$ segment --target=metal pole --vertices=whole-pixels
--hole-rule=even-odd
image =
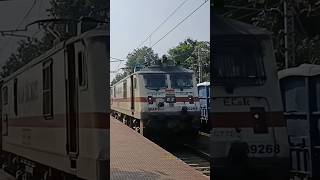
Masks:
[[[287,24],[288,26],[287,22],[288,18],[287,20],[288,16],[287,11],[287,0],[285,0],[283,1],[284,15],[284,28],[285,44],[285,67],[287,70],[288,66],[288,29]]]
[[[201,66],[200,53],[200,48],[198,48],[198,64],[199,78],[199,83],[201,83]]]

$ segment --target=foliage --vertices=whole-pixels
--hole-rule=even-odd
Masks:
[[[145,46],[144,47],[135,49],[130,53],[127,56],[127,61],[125,65],[124,72],[122,73],[118,73],[115,78],[111,81],[111,85],[115,84],[116,83],[130,74],[133,73],[135,67],[138,66],[147,66],[153,63],[154,61],[159,60],[158,54],[154,53],[153,49]]]
[[[134,49],[133,52],[129,53],[127,56],[128,61],[126,63],[126,72],[129,74],[133,72],[134,68],[138,65],[150,65],[154,61],[159,60],[158,54],[154,53],[154,52],[152,49],[145,46],[141,48]]]
[[[94,17],[97,19],[103,20],[106,19],[107,14],[108,10],[108,2],[107,4],[105,0],[75,0],[77,1],[62,0],[58,1],[52,0],[50,2],[51,6],[52,7],[47,10],[50,14],[50,16],[55,17],[60,17],[67,18],[78,19],[82,16],[87,16]]]
[[[44,36],[40,41],[36,39],[34,40],[21,40],[17,43],[19,44],[16,52],[11,54],[8,59],[2,67],[1,77],[5,77],[16,71],[18,69],[40,55],[44,52],[51,48],[53,43],[54,37],[48,34],[48,35]]]
[[[237,1],[229,0],[214,0],[218,6],[215,12],[224,16],[265,28],[272,32],[274,45],[276,51],[275,53],[277,61],[278,69],[284,69],[284,36],[283,9],[283,5],[282,1],[274,0],[241,0]],[[293,6],[292,10],[294,15],[295,26],[294,33],[295,41],[292,48],[288,49],[295,53],[295,62],[289,62],[289,67],[296,66],[303,63],[311,63],[320,64],[319,59],[319,47],[320,41],[319,37],[320,31],[320,27],[317,21],[320,16],[319,4],[315,3],[317,1],[311,0],[302,0],[298,1],[291,1]]]
[[[115,78],[111,81],[111,86],[115,84],[120,81],[120,80],[124,78],[128,75],[127,72],[123,72],[125,73],[118,73]]]
[[[49,12],[49,16],[57,18],[61,17],[66,18],[74,19],[78,19],[82,16],[87,16],[92,17],[99,20],[103,20],[107,19],[107,13],[109,12],[108,5],[104,0],[79,0],[75,1],[63,0],[58,1],[54,0],[50,0],[51,7],[47,11]],[[51,34],[46,32],[43,37],[39,40],[37,39],[33,40],[23,40],[19,41],[19,44],[16,52],[12,53],[9,58],[5,63],[2,68],[1,76],[5,77],[16,71],[18,69],[35,58],[52,48],[53,42],[55,39]],[[59,24],[61,25],[57,25],[57,30],[62,36],[67,33],[65,33],[64,25]]]
[[[194,71],[197,78],[198,80],[199,78],[199,61],[198,61],[200,58],[200,64],[202,75],[202,81],[209,81],[210,65],[210,43],[205,41],[198,41],[188,38],[175,47],[170,49],[169,48],[168,55],[169,53],[169,58],[177,64]]]
[[[201,61],[202,81],[209,81],[210,63],[210,43],[205,41],[197,41],[189,38],[181,42],[175,47],[168,50],[168,64],[174,64],[182,66],[182,67],[190,69],[194,71],[198,80],[199,67],[199,63],[198,58]],[[124,73],[120,73],[116,75],[116,77],[112,80],[111,85],[112,85],[119,81],[128,75],[133,72],[135,66],[140,65],[150,65],[153,61],[160,60],[158,56],[151,48],[147,47],[141,47],[143,48],[134,49],[133,52],[129,53],[127,57],[128,60],[126,64]]]

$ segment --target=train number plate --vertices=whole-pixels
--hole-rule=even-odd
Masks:
[[[249,145],[249,147],[247,151],[249,152],[247,153],[256,154],[265,154],[265,153],[269,154],[273,153],[277,154],[280,153],[280,145],[276,144],[277,145],[269,144],[251,144],[253,145]]]
[[[175,103],[176,101],[176,100],[175,96],[166,96],[165,98],[165,102],[170,103]]]

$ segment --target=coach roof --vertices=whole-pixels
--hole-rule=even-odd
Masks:
[[[308,64],[303,64],[299,66],[287,69],[282,70],[278,72],[278,78],[280,79],[291,76],[312,76],[319,75],[320,73],[320,65]]]
[[[55,45],[50,49],[39,56],[35,58],[8,76],[4,78],[3,79],[4,82],[8,81],[13,78],[41,62],[45,61],[49,57],[56,53],[58,51],[64,48],[65,44],[68,44],[80,40],[78,39],[88,38],[96,36],[107,36],[109,35],[109,31],[108,33],[106,26],[101,26],[101,27],[89,30],[83,33],[79,36],[73,37],[71,38],[61,42]]]
[[[198,88],[200,86],[210,86],[210,82],[201,82],[203,83],[199,83],[197,84]]]
[[[109,36],[109,29],[108,25],[102,25],[100,26],[95,28],[82,33],[81,35],[80,33],[80,36],[73,37],[77,39],[80,38],[88,38],[94,36]]]
[[[263,28],[259,28],[255,26],[238,21],[225,18],[222,17],[217,15],[214,15],[210,18],[212,18],[212,28],[211,32],[213,36],[230,35],[271,35],[272,33]]]
[[[157,73],[155,72],[164,73],[193,73],[193,71],[182,67],[176,66],[165,66],[155,65],[151,65],[153,66],[146,67],[136,72],[139,73]]]

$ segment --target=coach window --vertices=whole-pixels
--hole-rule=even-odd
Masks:
[[[286,78],[281,80],[280,82],[282,85],[282,89],[281,87],[282,93],[284,95],[282,95],[284,106],[286,112],[307,112],[307,102],[305,96],[306,89],[305,78],[303,77],[288,77]]]
[[[7,105],[8,103],[8,89],[6,85],[3,89],[3,101],[4,105]]]
[[[83,86],[85,85],[84,72],[84,63],[83,52],[79,52],[78,55],[78,74],[79,82],[79,86]]]
[[[53,101],[52,95],[53,97],[52,88],[52,62],[51,60],[49,61],[44,63],[43,66],[43,114],[46,119],[52,118],[53,114],[53,104],[52,99]]]
[[[14,96],[14,111],[15,115],[19,114],[17,112],[17,79],[14,79],[14,94],[13,92]]]

